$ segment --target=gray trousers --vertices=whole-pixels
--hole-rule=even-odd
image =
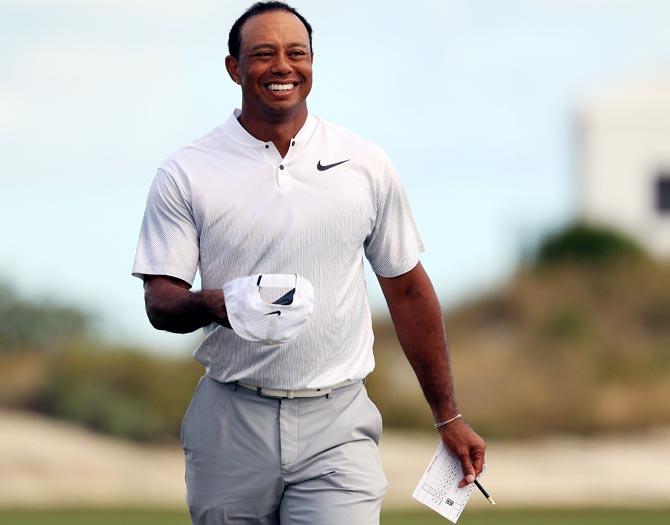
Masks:
[[[263,397],[250,390],[219,382],[205,375],[200,380],[182,421],[181,442],[185,455],[186,500],[193,525],[252,524],[315,525],[378,525],[382,499],[388,483],[382,469],[377,448],[382,428],[381,415],[369,398],[362,382],[335,390],[328,397],[277,399]]]

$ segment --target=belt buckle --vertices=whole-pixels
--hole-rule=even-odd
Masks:
[[[329,398],[332,391],[332,387],[322,387],[324,388],[319,388],[314,390],[319,393],[318,396],[325,396]]]

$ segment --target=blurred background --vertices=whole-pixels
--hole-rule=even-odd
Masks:
[[[401,175],[427,250],[421,259],[443,303],[459,404],[468,421],[489,441],[487,488],[514,513],[477,508],[464,512],[463,523],[596,523],[668,523],[670,494],[667,470],[670,459],[670,28],[670,4],[661,0],[462,0],[395,2],[292,2],[314,27],[314,83],[309,110],[383,145]],[[158,165],[176,149],[221,124],[240,103],[239,89],[227,76],[224,65],[228,29],[250,3],[239,1],[164,1],[3,0],[0,10],[0,154],[3,158],[0,269],[0,522],[22,523],[185,523],[183,457],[178,442],[180,422],[203,368],[190,357],[202,334],[178,335],[155,331],[146,320],[141,281],[130,276],[146,195]],[[424,399],[398,344],[376,278],[366,269],[374,315],[376,369],[367,384],[385,419],[382,456],[390,484],[385,523],[433,523],[409,496],[438,443]],[[158,508],[145,515],[101,515],[126,506]],[[100,508],[75,519],[61,507]]]

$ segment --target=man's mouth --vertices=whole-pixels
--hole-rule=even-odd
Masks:
[[[266,85],[269,90],[275,92],[285,92],[290,91],[298,84],[294,83],[271,83]]]

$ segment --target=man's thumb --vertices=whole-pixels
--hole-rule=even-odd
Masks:
[[[475,481],[475,471],[473,466],[468,455],[461,458],[461,465],[464,477],[464,479],[459,483],[459,487],[462,487]]]

